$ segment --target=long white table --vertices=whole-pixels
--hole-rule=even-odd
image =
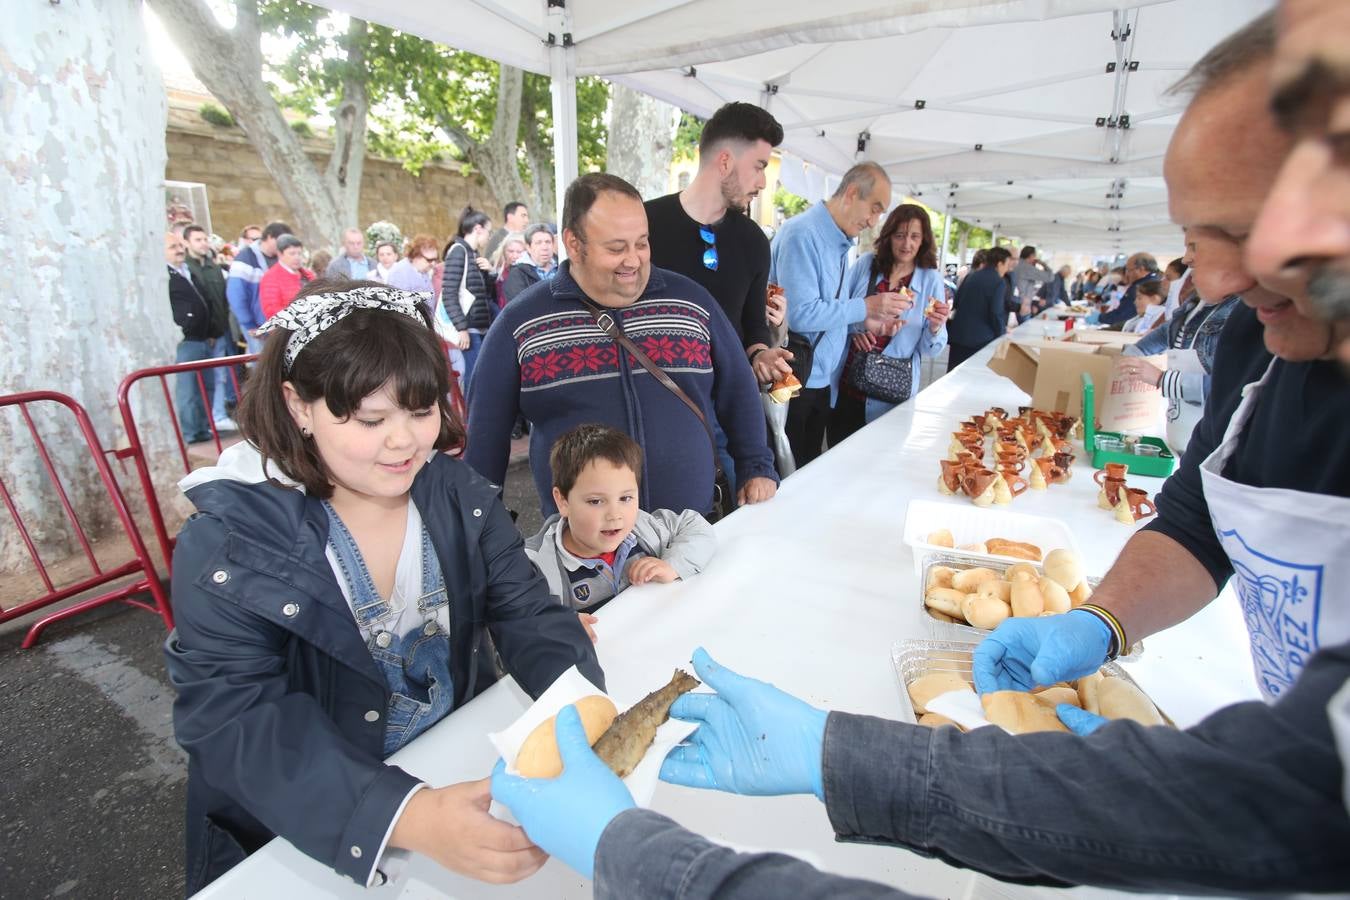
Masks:
[[[1011,409],[1030,401],[1024,393],[986,367],[991,347],[785,481],[773,502],[740,510],[716,526],[719,552],[707,572],[687,582],[631,588],[601,611],[597,649],[611,692],[623,704],[664,683],[699,644],[733,669],[767,680],[821,707],[888,717],[900,715],[899,688],[889,652],[897,639],[934,637],[932,620],[921,613],[912,556],[900,538],[908,501],[941,498],[934,485],[955,423],[996,404]],[[741,849],[772,849],[797,855],[827,870],[888,883],[920,895],[970,898],[1063,896],[1065,892],[1012,886],[899,849],[836,843],[822,805],[813,798],[752,798],[660,785],[652,806],[701,834]],[[590,897],[590,884],[555,859],[523,883],[497,888],[456,875],[421,857],[414,857],[401,877],[377,889],[360,888],[278,838],[198,895],[207,898],[519,898]],[[1222,705],[1258,697],[1237,600],[1228,591],[1185,624],[1145,640],[1145,653],[1128,671],[1179,725],[1188,726]],[[509,678],[451,715],[390,760],[435,786],[486,777],[496,758],[485,734],[505,728],[530,702]],[[1090,575],[1105,572],[1133,530],[1097,507],[1092,469],[1081,451],[1072,482],[1016,498],[1013,511],[1061,518],[1071,526]],[[1131,484],[1156,492],[1162,480],[1131,477]],[[1076,897],[1104,896],[1112,892],[1075,888]],[[1024,332],[1040,337],[1042,326],[1030,323]]]

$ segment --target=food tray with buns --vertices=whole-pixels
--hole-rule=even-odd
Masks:
[[[953,675],[973,685],[972,662],[976,642],[963,640],[923,639],[902,639],[892,646],[892,662],[899,684],[901,710],[900,721],[917,724],[919,719],[909,692],[910,685],[922,676],[941,673]],[[1123,679],[1138,690],[1138,686],[1125,670],[1114,662],[1107,662],[1099,669],[1102,675]],[[1165,712],[1159,710],[1159,714],[1169,724],[1173,724]]]
[[[919,598],[920,614],[927,622],[935,636],[958,635],[978,640],[991,632],[992,628],[979,627],[963,622],[947,622],[934,613],[927,603],[927,596],[934,569],[943,567],[960,572],[976,569],[991,569],[1000,576],[1000,580],[1006,580],[1010,569],[1022,565],[1028,565],[1041,575],[1045,574],[1044,565],[1018,561],[992,561],[969,554],[940,550],[924,554],[920,560]],[[1134,642],[1128,653],[1121,656],[1128,661],[1137,659],[1143,650],[1143,642]],[[1084,579],[1092,591],[1101,583],[1099,578],[1086,575]],[[1057,548],[1046,548],[1048,553]]]
[[[953,549],[928,542],[929,535],[944,529],[950,531],[956,547],[988,542],[992,537],[1036,545],[1043,553],[1058,547],[1078,551],[1068,526],[1056,519],[995,509],[980,508],[967,503],[948,502],[914,499],[908,503],[902,539],[913,551],[916,573],[920,571],[924,553]],[[990,562],[1009,562],[1017,559],[963,549],[969,558]]]

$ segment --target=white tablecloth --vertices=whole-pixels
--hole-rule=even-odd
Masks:
[[[937,499],[938,463],[959,420],[996,404],[1011,410],[1030,399],[1010,382],[986,368],[991,347],[785,481],[773,502],[740,510],[716,526],[719,552],[705,574],[686,582],[629,589],[600,612],[598,654],[611,688],[625,684],[638,694],[664,684],[699,644],[729,667],[766,680],[820,707],[890,717],[899,715],[899,687],[890,657],[891,645],[900,638],[933,637],[931,620],[919,612],[919,588],[909,550],[900,539],[907,505],[911,498]],[[1013,887],[900,849],[835,843],[823,806],[813,798],[746,798],[661,784],[652,805],[696,832],[738,848],[782,850],[834,872],[881,881],[920,895],[951,897],[1064,896],[1065,892]],[[423,858],[414,858],[402,878],[378,889],[362,889],[278,838],[198,895],[213,898],[297,898],[589,897],[591,884],[555,860],[521,884],[495,888],[454,874]],[[1179,725],[1188,726],[1222,705],[1258,697],[1237,600],[1228,592],[1187,623],[1146,640],[1144,657],[1127,668]],[[509,725],[530,701],[510,679],[486,691],[390,759],[433,786],[486,777],[496,759],[485,735]],[[1081,452],[1071,483],[1018,497],[1013,511],[1058,517],[1070,524],[1090,575],[1105,572],[1133,530],[1098,508],[1090,464]],[[1131,476],[1130,483],[1155,493],[1162,480]],[[1086,898],[1111,892],[1077,888],[1070,893]],[[1043,328],[1035,322],[1021,327],[1038,338]]]

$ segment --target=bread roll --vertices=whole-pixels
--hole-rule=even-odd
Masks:
[[[986,545],[990,554],[1028,560],[1039,563],[1043,555],[1040,547],[1030,543],[1018,542],[1000,538],[991,538],[986,541]]]
[[[1071,600],[1066,590],[1055,580],[1043,575],[1037,582],[1041,592],[1044,603],[1045,612],[1063,613],[1069,611],[1072,607]]]
[[[1146,695],[1131,683],[1123,679],[1114,677],[1105,677],[1098,687],[1100,714],[1110,719],[1130,719],[1144,725],[1164,725],[1165,721],[1155,706]]]
[[[1012,583],[1007,581],[999,580],[986,580],[979,585],[975,593],[982,597],[995,599],[1005,604],[1010,604]]]
[[[974,553],[987,554],[988,551],[985,542],[975,542],[977,543],[963,544],[956,548],[957,550]]]
[[[916,712],[921,714],[926,712],[926,704],[936,697],[949,692],[961,690],[973,691],[972,685],[953,672],[936,672],[922,676],[909,684],[907,690]]]
[[[930,533],[927,537],[926,542],[933,545],[949,548],[953,548],[955,546],[953,534],[949,529],[940,529]]]
[[[966,592],[951,588],[932,588],[925,594],[925,605],[938,611],[957,618],[963,618],[962,604],[966,596]]]
[[[1040,578],[1040,574],[1034,566],[1028,563],[1017,563],[1007,569],[1004,574],[1004,578],[1010,582],[1015,582],[1019,580],[1025,580],[1036,581]]]
[[[952,587],[965,593],[974,592],[981,583],[990,580],[1001,580],[998,573],[988,567],[978,567],[955,572],[952,579]]]
[[[1084,579],[1081,561],[1076,554],[1071,551],[1063,549],[1054,549],[1047,554],[1043,566],[1044,574],[1055,580],[1066,591],[1072,592]]]
[[[1067,703],[1074,706],[1080,706],[1081,702],[1077,691],[1070,687],[1053,686],[1036,691],[1033,695],[1039,701],[1053,709],[1060,703]]]
[[[927,610],[928,615],[936,620],[952,624],[966,624],[965,619],[955,617],[944,613],[930,607]]]
[[[1083,580],[1077,587],[1069,591],[1072,608],[1076,608],[1083,605],[1091,597],[1093,590],[1086,580]]]
[[[1009,604],[996,596],[991,596],[981,593],[967,595],[962,608],[965,620],[974,627],[986,629],[993,629],[1012,614]],[[992,585],[1006,584],[1006,582],[988,582],[980,588]]]
[[[1041,615],[1045,610],[1044,600],[1039,585],[1033,582],[1020,581],[1012,584],[1011,599],[1012,615],[1020,617],[1035,617]]]
[[[516,759],[516,769],[522,776],[532,778],[554,778],[562,774],[563,768],[555,733],[555,716],[551,716],[533,729],[522,744]],[[617,710],[613,702],[603,695],[590,695],[579,700],[575,703],[589,743],[593,745],[609,727],[617,716]]]
[[[1013,734],[1021,734],[1045,731],[1068,732],[1067,728],[1058,718],[1055,712],[1030,694],[1016,691],[997,691],[982,695],[981,700],[985,716],[990,722]]]
[[[1103,676],[1099,670],[1078,679],[1076,688],[1079,699],[1079,705],[1086,711],[1100,715],[1099,689]]]
[[[932,588],[937,587],[948,588],[952,588],[952,580],[955,572],[952,568],[944,566],[935,566],[929,570],[927,588]]]
[[[918,724],[926,727],[935,728],[946,726],[956,727],[959,730],[963,730],[956,722],[946,717],[936,713],[926,713],[918,718]]]

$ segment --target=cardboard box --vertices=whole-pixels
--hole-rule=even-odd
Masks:
[[[1082,344],[1117,346],[1124,347],[1135,343],[1144,336],[1140,334],[1107,331],[1074,330],[1066,336],[1066,340]]]
[[[990,369],[1008,378],[1031,397],[1031,405],[1041,410],[1076,413],[1083,407],[1082,373],[1087,372],[1096,384],[1110,384],[1116,349],[1061,341],[1011,340],[1004,339],[996,349],[988,364]],[[1095,414],[1100,418],[1105,397],[1094,397]]]

